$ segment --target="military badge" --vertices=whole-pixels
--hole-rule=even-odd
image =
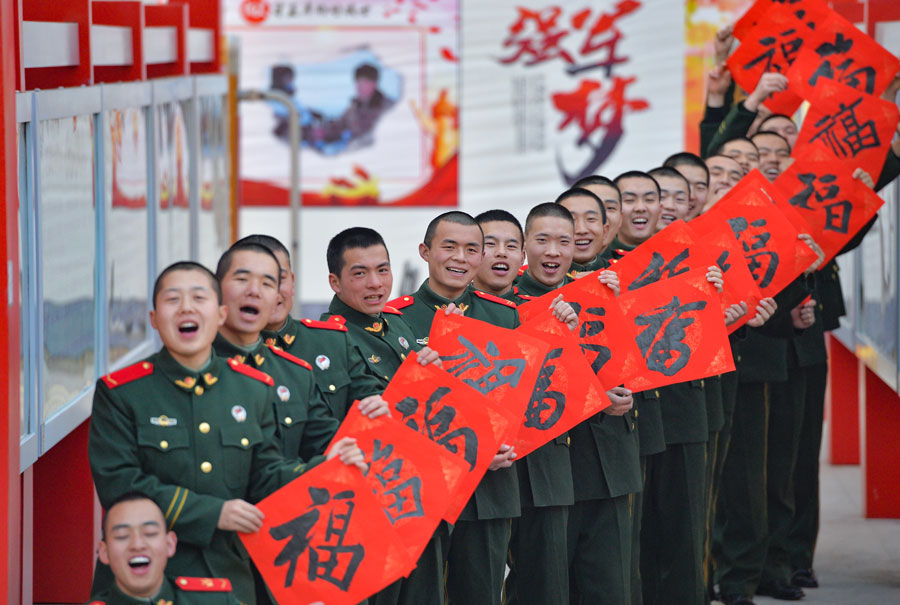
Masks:
[[[373,354],[367,359],[372,363],[376,363],[376,364],[380,362],[381,358]]]
[[[238,405],[234,405],[231,410],[231,413],[237,422],[244,422],[247,417],[247,413],[245,407]]]
[[[405,349],[409,349],[409,344],[407,340],[402,336],[401,335],[398,339],[399,344]]]
[[[424,338],[415,339],[417,343],[423,346],[427,346],[428,344],[428,337]]]
[[[173,426],[177,425],[177,418],[170,418],[164,415],[159,416],[150,418],[150,423],[154,425],[164,427]]]
[[[330,359],[325,355],[318,355],[315,360],[316,365],[322,370],[327,370],[330,366]]]
[[[377,333],[382,331],[383,325],[384,324],[380,321],[375,321],[371,327],[365,327],[365,330],[368,331]]]
[[[280,400],[284,402],[288,401],[290,397],[290,392],[288,388],[284,385],[280,385],[277,389],[277,393]]]

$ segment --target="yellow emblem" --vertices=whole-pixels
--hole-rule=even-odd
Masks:
[[[254,356],[254,360],[257,366],[260,366],[264,363],[265,359],[261,354],[257,354]]]
[[[208,587],[210,588],[214,587],[214,583],[212,579],[208,578],[204,578],[201,582],[204,587]]]
[[[265,340],[265,345],[268,346],[275,346],[277,343],[276,339],[270,337]]]
[[[189,391],[195,385],[196,381],[195,377],[190,376],[186,376],[184,379],[175,381],[175,384]]]
[[[218,378],[214,376],[210,373],[209,372],[205,374],[204,373],[203,378],[207,386],[210,386],[214,384],[218,381]]]
[[[381,359],[381,358],[377,356],[373,353],[368,359],[370,362],[375,363],[379,363]]]
[[[295,335],[284,335],[283,338],[286,344],[289,346],[292,344],[295,339]]]
[[[466,312],[469,307],[469,305],[464,303],[459,303],[461,304],[457,305],[458,307],[463,313]]]
[[[234,355],[232,359],[242,364],[245,363],[246,357],[241,355]]]
[[[381,332],[383,327],[383,323],[380,321],[375,321],[371,327],[365,327],[366,332],[367,331],[374,332]]]
[[[171,600],[167,600],[163,598],[161,598],[157,601],[156,605],[173,605],[173,603]]]

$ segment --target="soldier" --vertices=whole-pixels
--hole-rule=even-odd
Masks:
[[[484,256],[473,281],[474,287],[479,290],[497,296],[503,296],[512,289],[512,285],[524,260],[524,234],[518,220],[510,213],[504,210],[496,209],[483,212],[475,218],[484,233]]]
[[[612,254],[610,245],[617,234],[622,222],[621,205],[621,200],[618,190],[610,179],[599,175],[592,175],[581,179],[574,184],[571,189],[580,188],[586,189],[600,198],[604,206],[608,229],[603,238],[602,248],[600,254],[608,260]],[[573,203],[566,206],[577,218]],[[598,264],[597,268],[606,268],[606,264]]]
[[[104,377],[97,382],[90,428],[89,453],[91,468],[101,505],[108,508],[120,495],[137,490],[148,495],[164,510],[167,527],[179,534],[180,546],[166,567],[170,575],[229,578],[236,597],[244,603],[256,603],[249,560],[235,532],[253,533],[261,528],[263,515],[254,504],[306,470],[304,462],[282,457],[275,442],[275,425],[269,393],[274,384],[270,376],[233,360],[219,357],[211,345],[227,314],[216,277],[202,265],[182,261],[165,269],[155,282],[150,320],[163,342],[163,349],[149,358]],[[362,453],[351,439],[341,439],[329,450],[328,457],[340,456],[343,462],[362,466]],[[113,581],[104,565],[94,579],[95,594],[107,588]]]
[[[674,168],[687,179],[690,187],[689,208],[688,220],[697,216],[702,212],[707,200],[709,181],[708,169],[702,159],[697,155],[687,152],[680,152],[670,156],[664,161],[663,166]]]
[[[267,235],[251,235],[244,239],[249,242],[258,243],[270,249],[279,261],[281,281],[278,300],[263,334],[266,344],[273,344],[314,366],[313,375],[320,392],[324,395],[332,414],[339,420],[343,419],[354,400],[359,401],[365,409],[384,391],[380,381],[367,372],[365,361],[353,353],[347,327],[340,323],[306,319],[295,320],[290,314],[294,298],[294,281],[289,252],[279,240]]]
[[[574,257],[571,267],[572,271],[576,273],[591,272],[606,265],[602,254],[611,240],[610,233],[610,226],[598,209],[596,203],[592,197],[572,194],[565,198],[564,206],[571,214],[575,221]],[[598,188],[601,192],[606,192],[613,205],[618,205],[618,197],[609,195],[608,190],[604,189],[604,177],[586,177],[578,182]],[[578,184],[568,191],[578,192],[585,190]]]
[[[238,601],[232,594],[230,581],[223,578],[167,578],[164,574],[167,561],[176,551],[177,539],[175,533],[167,530],[163,512],[153,500],[141,493],[128,493],[116,499],[107,512],[102,525],[102,536],[98,546],[99,560],[110,567],[115,577],[115,583],[90,605],[127,605],[142,600],[150,603],[207,604],[237,605]]]
[[[437,353],[416,339],[409,327],[402,321],[400,312],[386,304],[392,288],[393,280],[388,252],[381,236],[375,230],[359,227],[345,229],[330,240],[326,254],[329,273],[329,285],[335,293],[327,312],[320,318],[346,327],[354,355],[364,360],[369,374],[381,382],[381,389],[385,387],[410,352],[416,352],[418,361],[423,365],[440,362]],[[444,561],[440,538],[446,534],[446,527],[441,527],[432,538],[409,576],[392,584],[370,599],[375,605],[441,605],[443,601],[443,577]]]
[[[744,175],[759,167],[759,154],[758,150],[751,140],[744,136],[737,136],[726,141],[716,150],[715,154],[730,157],[738,162],[742,170]]]
[[[750,138],[759,151],[759,168],[762,173],[770,182],[774,182],[788,166],[791,161],[791,147],[787,140],[779,134],[772,132],[764,132],[760,131]]]
[[[669,167],[657,167],[648,173],[660,186],[660,214],[656,227],[657,233],[676,220],[689,220],[689,191],[690,187],[687,179],[676,170]]]

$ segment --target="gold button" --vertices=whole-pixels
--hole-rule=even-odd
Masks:
[[[180,578],[178,581],[179,584],[183,586],[185,586],[188,584],[188,580],[184,578]]]
[[[639,412],[636,408],[634,411],[634,417],[637,418],[639,414]]]
[[[738,355],[737,360],[737,362],[741,362],[741,357],[742,356]]]
[[[567,436],[566,441],[566,445],[569,446],[571,442],[571,440],[569,436]]]
[[[247,447],[249,444],[249,439],[245,437],[243,438],[242,438],[240,443],[241,443],[242,446]]]
[[[197,385],[194,390],[197,396],[201,396],[204,392],[204,388],[200,385]]]
[[[145,362],[142,365],[143,369],[148,369],[151,367],[150,364],[151,363]]]
[[[205,434],[209,433],[210,429],[210,425],[206,422],[201,422],[198,428],[200,432],[204,434]]]
[[[333,392],[333,391],[337,390],[336,389],[335,385],[331,384],[330,386],[329,384],[329,390]]]
[[[285,417],[284,422],[284,423],[288,425],[292,424],[293,421],[291,417],[287,416],[289,417]]]
[[[659,391],[657,390],[653,391],[655,392],[655,395],[658,399],[659,395]]]
[[[634,430],[635,428],[635,424],[633,421],[631,424],[631,429]]]
[[[700,383],[701,387],[704,387],[705,386],[705,382],[704,379],[701,379]]]
[[[212,468],[211,462],[205,461],[201,463],[200,467],[202,472],[207,474],[211,472]]]
[[[386,375],[383,377],[387,380],[390,380],[390,378]]]
[[[403,355],[401,352],[401,360],[405,360],[406,357],[404,353]]]
[[[160,443],[160,448],[163,449],[167,449],[169,445],[167,441],[166,440],[162,440]]]

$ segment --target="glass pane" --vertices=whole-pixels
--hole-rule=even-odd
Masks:
[[[157,273],[174,262],[190,259],[189,164],[190,160],[187,125],[185,119],[187,102],[172,102],[156,106],[157,142],[158,184],[159,208],[157,226]]]
[[[230,221],[226,115],[224,108],[224,97],[217,96],[199,98],[200,141],[199,176],[201,186],[198,234],[199,261],[207,266],[214,269],[220,255],[230,245]]]
[[[141,108],[107,111],[105,123],[105,197],[107,205],[107,219],[106,224],[108,293],[109,325],[109,361],[111,366],[147,338],[148,252],[146,189],[147,185],[146,122],[144,112]]]
[[[22,206],[25,201],[25,176],[27,167],[26,156],[26,145],[24,139],[24,125],[17,123],[16,128],[17,160],[17,169],[18,181],[17,185],[18,213],[17,217],[18,233],[18,256],[19,278],[18,282],[20,310],[19,377],[20,438],[28,432],[29,411],[26,406],[26,360],[27,342],[26,307],[24,299],[25,286],[23,269],[25,268],[23,243]]]
[[[93,202],[93,127],[91,116],[70,117],[39,122],[40,223],[39,227],[42,265],[43,315],[43,418],[47,418],[94,382],[94,303],[95,233]]]

